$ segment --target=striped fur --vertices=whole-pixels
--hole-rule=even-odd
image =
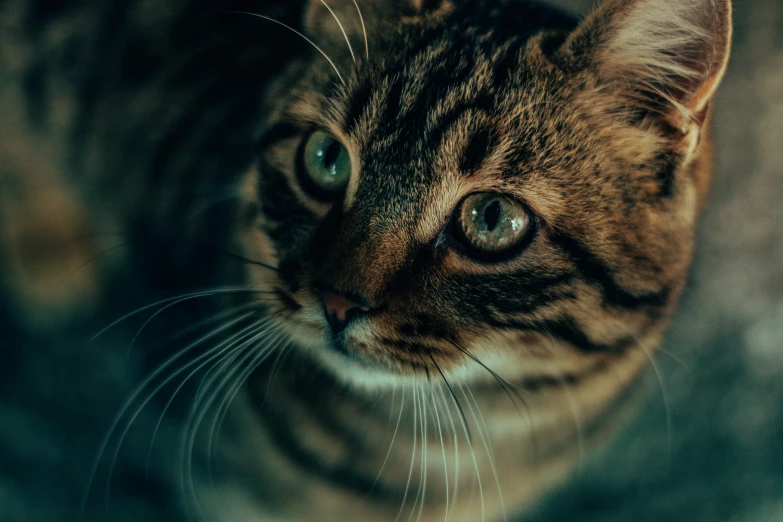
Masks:
[[[280,508],[284,518],[303,519],[320,505],[319,520],[393,520],[397,518],[496,520],[521,509],[563,476],[582,455],[622,419],[640,372],[647,367],[683,286],[691,254],[694,225],[704,199],[710,159],[704,110],[725,68],[730,21],[728,3],[691,2],[658,18],[659,1],[610,2],[582,24],[554,10],[523,2],[447,2],[390,9],[384,2],[374,7],[383,17],[368,16],[369,58],[361,56],[358,22],[342,24],[355,30],[344,36],[330,15],[356,20],[352,2],[331,2],[331,13],[314,1],[307,19],[311,37],[334,59],[342,81],[320,55],[296,65],[276,83],[263,138],[260,168],[250,172],[261,207],[243,251],[263,254],[262,261],[282,268],[277,274],[258,268],[253,280],[286,296],[272,311],[284,318],[284,328],[314,367],[325,367],[332,377],[301,385],[281,378],[269,392],[261,371],[238,409],[240,418],[256,415],[262,422],[245,424],[234,450],[252,484],[269,484],[285,466],[285,484],[309,484],[303,489],[256,488],[260,496],[301,495],[298,505]],[[454,207],[469,193],[500,190],[527,204],[537,217],[536,235],[521,253],[497,264],[472,260],[442,236]],[[355,175],[341,200],[331,206],[310,198],[299,184],[295,159],[300,140],[314,127],[338,137],[350,149]],[[313,285],[324,281],[345,293],[363,295],[380,309],[354,322],[333,345]],[[279,399],[266,406],[257,386]],[[400,418],[391,447],[387,425]],[[268,458],[277,462],[272,476],[263,465]],[[655,55],[637,52],[645,41]],[[468,429],[460,434],[461,414]]]
[[[19,148],[2,145],[3,181],[33,179],[42,172],[70,189],[56,192],[73,222],[63,228],[90,235],[109,222],[130,246],[121,262],[162,290],[207,283],[240,283],[275,297],[256,302],[259,316],[274,322],[297,359],[269,358],[239,390],[224,449],[248,493],[247,516],[281,520],[503,520],[533,504],[624,419],[633,402],[635,385],[660,341],[687,277],[698,213],[706,198],[710,170],[709,103],[725,71],[731,34],[730,0],[609,0],[584,22],[539,3],[505,0],[271,2],[262,11],[246,2],[155,5],[128,0],[40,7],[37,2],[0,2],[2,48],[0,106],[21,125],[0,124],[0,133],[25,143]],[[491,260],[472,257],[450,234],[455,209],[467,195],[501,191],[531,210],[533,230],[526,242],[508,256]],[[333,203],[310,197],[302,184],[298,152],[313,129],[330,133],[348,148],[353,170],[346,192]],[[337,335],[330,331],[317,290],[321,284],[361,299],[371,309]],[[12,292],[36,297],[67,321],[70,315],[60,296],[50,303],[34,282]],[[94,246],[53,254],[77,266],[97,254]],[[18,219],[0,212],[0,225],[24,239]],[[100,289],[100,273],[86,272],[84,286]],[[42,143],[46,152],[33,161],[23,151]],[[237,512],[226,507],[212,514],[232,521]],[[49,278],[45,265],[35,277]]]

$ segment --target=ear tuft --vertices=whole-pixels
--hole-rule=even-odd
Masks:
[[[686,119],[679,127],[684,127],[686,122],[700,120],[723,76],[729,59],[732,30],[731,19],[732,15],[731,0],[608,0],[572,37],[571,50],[581,43],[596,46],[591,51],[601,79],[622,89],[627,96],[657,112],[672,113]]]

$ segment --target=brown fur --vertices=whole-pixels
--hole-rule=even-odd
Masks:
[[[435,454],[456,452],[468,465],[463,480],[475,473],[482,477],[484,506],[466,496],[457,499],[456,512],[470,520],[503,518],[503,508],[518,509],[568,472],[584,447],[597,443],[622,418],[618,411],[661,338],[685,281],[692,252],[694,227],[708,190],[710,169],[709,102],[725,70],[731,33],[729,1],[610,0],[569,36],[562,28],[543,28],[522,43],[481,21],[515,17],[513,3],[497,2],[496,11],[482,4],[418,2],[396,10],[381,1],[366,12],[371,58],[348,54],[345,40],[319,2],[314,2],[307,21],[311,36],[328,50],[347,81],[341,86],[319,56],[296,67],[276,88],[289,95],[273,109],[258,182],[262,208],[276,207],[284,196],[287,212],[262,215],[257,249],[283,276],[259,269],[255,280],[288,296],[273,312],[284,316],[283,328],[314,362],[336,376],[318,383],[319,399],[290,382],[279,387],[288,398],[281,402],[333,412],[321,421],[302,413],[277,412],[261,427],[245,420],[250,439],[273,445],[281,443],[265,426],[282,422],[292,453],[310,455],[329,469],[344,469],[342,487],[313,482],[309,465],[288,466],[283,483],[307,483],[306,496],[287,516],[305,518],[310,506],[325,505],[324,520],[394,520],[407,489],[420,493],[401,513],[405,517],[421,508],[425,520],[444,518],[446,471],[433,463],[425,470],[408,463],[417,437]],[[538,221],[536,237],[521,253],[501,262],[480,262],[442,241],[451,215],[466,195],[499,191],[525,204]],[[329,131],[349,149],[354,171],[344,198],[329,204],[312,200],[298,184],[294,159],[299,142],[313,128]],[[376,413],[338,399],[328,405],[315,405],[333,393],[364,394],[363,389],[404,388],[419,397],[406,406],[382,399],[382,410],[393,417],[399,407],[402,427],[380,480],[382,495],[372,501],[362,496],[360,484],[384,463],[385,448]],[[361,295],[373,310],[331,342],[313,287],[324,284],[348,295]],[[458,399],[474,433],[475,456],[458,446],[459,424],[449,428],[454,441],[433,437],[434,422],[423,420],[423,403],[455,418]],[[332,12],[351,21],[352,2],[332,1]],[[265,482],[264,463],[252,462],[245,467],[254,481]],[[288,196],[264,194],[270,179],[287,186]],[[242,415],[259,415],[252,391]],[[495,451],[480,446],[484,427]],[[274,137],[281,125],[293,130],[283,140]],[[524,401],[528,420],[520,421],[518,399]],[[360,453],[354,455],[350,440],[363,441]],[[464,71],[451,78],[440,66]],[[362,34],[351,30],[355,50]],[[420,432],[423,422],[431,430],[426,440]],[[448,39],[465,38],[462,48]],[[476,390],[467,396],[463,384]]]

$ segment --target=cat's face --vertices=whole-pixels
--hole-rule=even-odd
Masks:
[[[487,367],[513,383],[533,383],[554,377],[575,380],[656,345],[686,278],[696,219],[708,177],[701,137],[709,100],[725,67],[727,28],[708,26],[716,35],[704,49],[706,66],[692,61],[703,36],[682,42],[688,59],[666,52],[627,64],[628,27],[636,17],[656,17],[650,6],[658,1],[614,2],[577,29],[567,17],[546,17],[550,31],[530,36],[530,19],[538,10],[517,2],[442,3],[365,8],[369,59],[353,2],[331,1],[353,45],[354,60],[340,29],[316,1],[310,9],[308,32],[334,63],[317,52],[297,63],[277,87],[272,116],[265,122],[259,167],[249,175],[250,198],[257,211],[242,241],[247,255],[280,268],[276,271],[254,268],[252,281],[278,297],[270,309],[296,344],[347,381],[372,387],[443,375],[456,380],[494,379]],[[695,72],[691,75],[665,68],[665,58]],[[689,13],[692,23],[704,21],[699,13]]]

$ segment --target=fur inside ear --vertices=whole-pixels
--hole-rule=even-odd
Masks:
[[[704,114],[725,72],[729,58],[732,30],[732,13],[731,0],[607,0],[570,39],[569,46],[572,52],[579,52],[580,45],[589,47],[592,65],[596,67],[601,81],[613,84],[625,95],[654,112],[661,112],[678,120],[669,122],[684,130],[690,123],[704,119]]]

